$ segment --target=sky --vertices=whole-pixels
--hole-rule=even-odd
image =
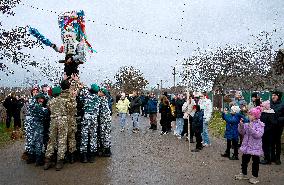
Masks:
[[[284,0],[254,0],[250,1],[244,0],[161,0],[110,0],[104,1],[82,0],[78,1],[56,0],[23,0],[14,10],[17,15],[8,17],[1,15],[3,26],[8,29],[17,26],[29,25],[37,29],[58,46],[62,44],[60,33],[57,22],[58,14],[49,11],[61,12],[73,10],[84,10],[86,18],[93,21],[86,21],[86,31],[89,42],[98,53],[88,54],[87,62],[80,67],[81,80],[87,84],[95,82],[100,82],[107,78],[112,79],[121,66],[132,65],[136,68],[140,69],[150,83],[148,87],[155,87],[162,79],[164,87],[173,85],[172,67],[177,65],[177,72],[181,70],[180,65],[184,58],[188,58],[197,47],[204,49],[231,44],[247,43],[251,34],[256,35],[262,31],[271,31],[275,28],[283,29],[276,34],[283,35],[284,9]],[[15,75],[7,76],[0,72],[0,86],[15,86],[22,85],[24,77],[33,75],[43,83],[46,79],[35,69],[31,67],[31,72],[26,72],[18,66],[11,64],[6,64],[15,70]],[[40,61],[44,57],[49,58],[55,67],[63,68],[57,61],[64,58],[64,54],[58,54],[48,47],[43,50],[34,49],[26,51]],[[187,42],[181,42],[170,38],[177,38]],[[39,10],[31,8],[30,6],[38,7]],[[128,30],[122,29],[117,27],[127,28]],[[177,76],[177,82],[181,79]]]

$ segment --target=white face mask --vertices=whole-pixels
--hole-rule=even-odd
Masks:
[[[76,36],[75,32],[70,31],[66,31],[63,36],[64,52],[66,54],[76,54],[76,50],[78,43],[77,39],[76,41]]]

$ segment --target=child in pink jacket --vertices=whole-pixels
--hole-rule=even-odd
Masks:
[[[256,107],[249,110],[249,115],[250,123],[245,124],[241,121],[238,128],[240,134],[244,136],[241,148],[240,149],[243,154],[241,167],[242,165],[242,173],[239,174],[235,176],[236,181],[237,180],[248,179],[247,174],[247,168],[251,158],[252,158],[253,163],[252,164],[252,173],[253,177],[249,179],[249,183],[255,184],[259,182],[258,177],[259,168],[260,156],[263,155],[262,144],[262,136],[264,132],[264,123],[260,121],[261,112],[261,108],[260,107]]]

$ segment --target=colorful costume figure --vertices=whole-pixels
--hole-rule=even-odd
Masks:
[[[66,12],[59,15],[58,20],[59,26],[61,30],[61,37],[64,45],[59,48],[55,45],[51,46],[53,47],[55,51],[62,53],[63,51],[65,54],[65,60],[60,62],[65,63],[64,73],[65,72],[67,76],[71,76],[74,72],[74,74],[78,74],[79,73],[78,69],[78,65],[86,62],[85,51],[85,45],[87,45],[91,52],[97,52],[91,48],[91,46],[87,40],[86,34],[85,33],[85,29],[84,12],[82,11],[72,11],[70,12]]]
[[[78,68],[79,64],[82,64],[86,62],[85,51],[85,47],[87,47],[91,53],[96,52],[87,40],[85,29],[84,11],[80,10],[82,11],[75,12],[77,11],[65,12],[58,16],[58,23],[61,30],[61,37],[63,44],[61,47],[57,47],[56,45],[46,38],[36,29],[30,27],[29,32],[44,44],[51,47],[56,51],[60,53],[65,53],[65,60],[58,61],[61,63],[64,63],[65,65],[64,71],[68,77],[74,74],[79,74]]]
[[[81,127],[81,147],[80,145],[81,160],[83,163],[90,162],[94,162],[96,151],[97,153],[97,132],[98,122],[97,120],[99,112],[100,100],[97,94],[99,90],[99,88],[96,84],[92,84],[91,87],[90,92],[85,96],[84,105],[84,116]],[[88,145],[90,146],[88,152]]]

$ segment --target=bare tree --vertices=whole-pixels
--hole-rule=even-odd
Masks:
[[[116,81],[115,84],[116,88],[117,88],[125,92],[131,93],[134,90],[142,90],[148,85],[148,81],[144,78],[143,73],[138,69],[136,69],[132,66],[125,66],[121,67],[114,77]]]
[[[227,45],[223,47],[218,47],[217,49],[213,49],[201,51],[201,49],[197,48],[194,55],[185,60],[184,64],[185,66],[184,71],[182,75],[184,84],[190,79],[190,85],[193,90],[217,89],[222,91],[230,89],[251,90],[271,90],[280,86],[284,83],[283,70],[283,56],[282,59],[276,59],[276,55],[278,51],[273,49],[280,46],[283,44],[282,38],[277,41],[282,43],[276,46],[273,42],[273,33],[261,32],[260,34],[254,37],[254,42],[246,46],[242,45],[233,46]]]
[[[0,61],[1,59],[0,65],[0,69],[1,71],[6,73],[6,75],[13,74],[14,72],[10,70],[9,70],[8,66],[4,63],[2,62],[10,62],[14,64],[19,65],[24,69],[28,69],[29,65],[33,65],[34,61],[31,61],[31,57],[30,54],[23,52],[22,49],[25,48],[41,47],[42,49],[42,45],[39,41],[35,40],[32,40],[29,36],[28,27],[26,26],[19,26],[21,27],[16,26],[16,27],[10,30],[8,30],[4,29],[1,22],[0,23]],[[2,14],[6,14],[8,16],[13,16],[16,14],[11,10],[15,7],[20,3],[20,0],[1,0],[0,5],[0,11]]]

